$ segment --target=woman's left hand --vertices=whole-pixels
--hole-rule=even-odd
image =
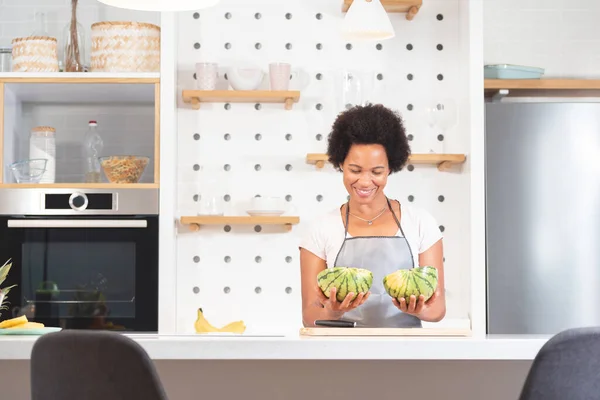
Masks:
[[[407,303],[405,299],[401,298],[399,302],[396,298],[392,299],[393,304],[399,309],[403,312],[412,315],[419,317],[419,315],[423,313],[436,299],[439,295],[437,289],[429,300],[425,301],[425,297],[421,294],[418,299],[413,295],[410,296],[410,301]]]

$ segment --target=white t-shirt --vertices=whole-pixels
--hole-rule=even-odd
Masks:
[[[310,224],[302,236],[300,246],[326,261],[328,269],[333,267],[337,255],[344,241],[344,226],[340,210],[337,208],[316,219]],[[434,217],[423,209],[412,205],[401,204],[400,224],[412,251],[415,266],[419,265],[418,255],[427,250],[443,236]],[[396,235],[401,235],[399,229]],[[347,238],[352,236],[348,233]]]

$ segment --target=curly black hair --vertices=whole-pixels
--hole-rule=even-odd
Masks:
[[[398,113],[380,104],[368,104],[364,106],[355,106],[339,114],[333,124],[328,140],[327,154],[330,162],[336,169],[340,170],[343,163],[346,158],[350,148],[354,144],[379,144],[384,147],[388,158],[390,173],[398,172],[403,168],[411,153],[402,118]]]

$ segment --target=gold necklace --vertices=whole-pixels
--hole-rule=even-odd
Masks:
[[[372,225],[373,221],[381,216],[386,211],[387,207],[384,207],[380,212],[378,215],[371,219],[370,220],[362,218],[349,212],[349,214],[356,218],[368,223],[368,225]]]

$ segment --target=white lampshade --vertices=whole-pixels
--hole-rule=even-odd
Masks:
[[[186,11],[202,9],[217,5],[222,0],[97,0],[104,4],[120,8],[144,11],[163,11],[167,12],[174,11]]]
[[[388,15],[380,0],[353,0],[347,12],[343,22],[342,30],[345,38],[356,40],[383,40],[393,38],[395,33]]]

